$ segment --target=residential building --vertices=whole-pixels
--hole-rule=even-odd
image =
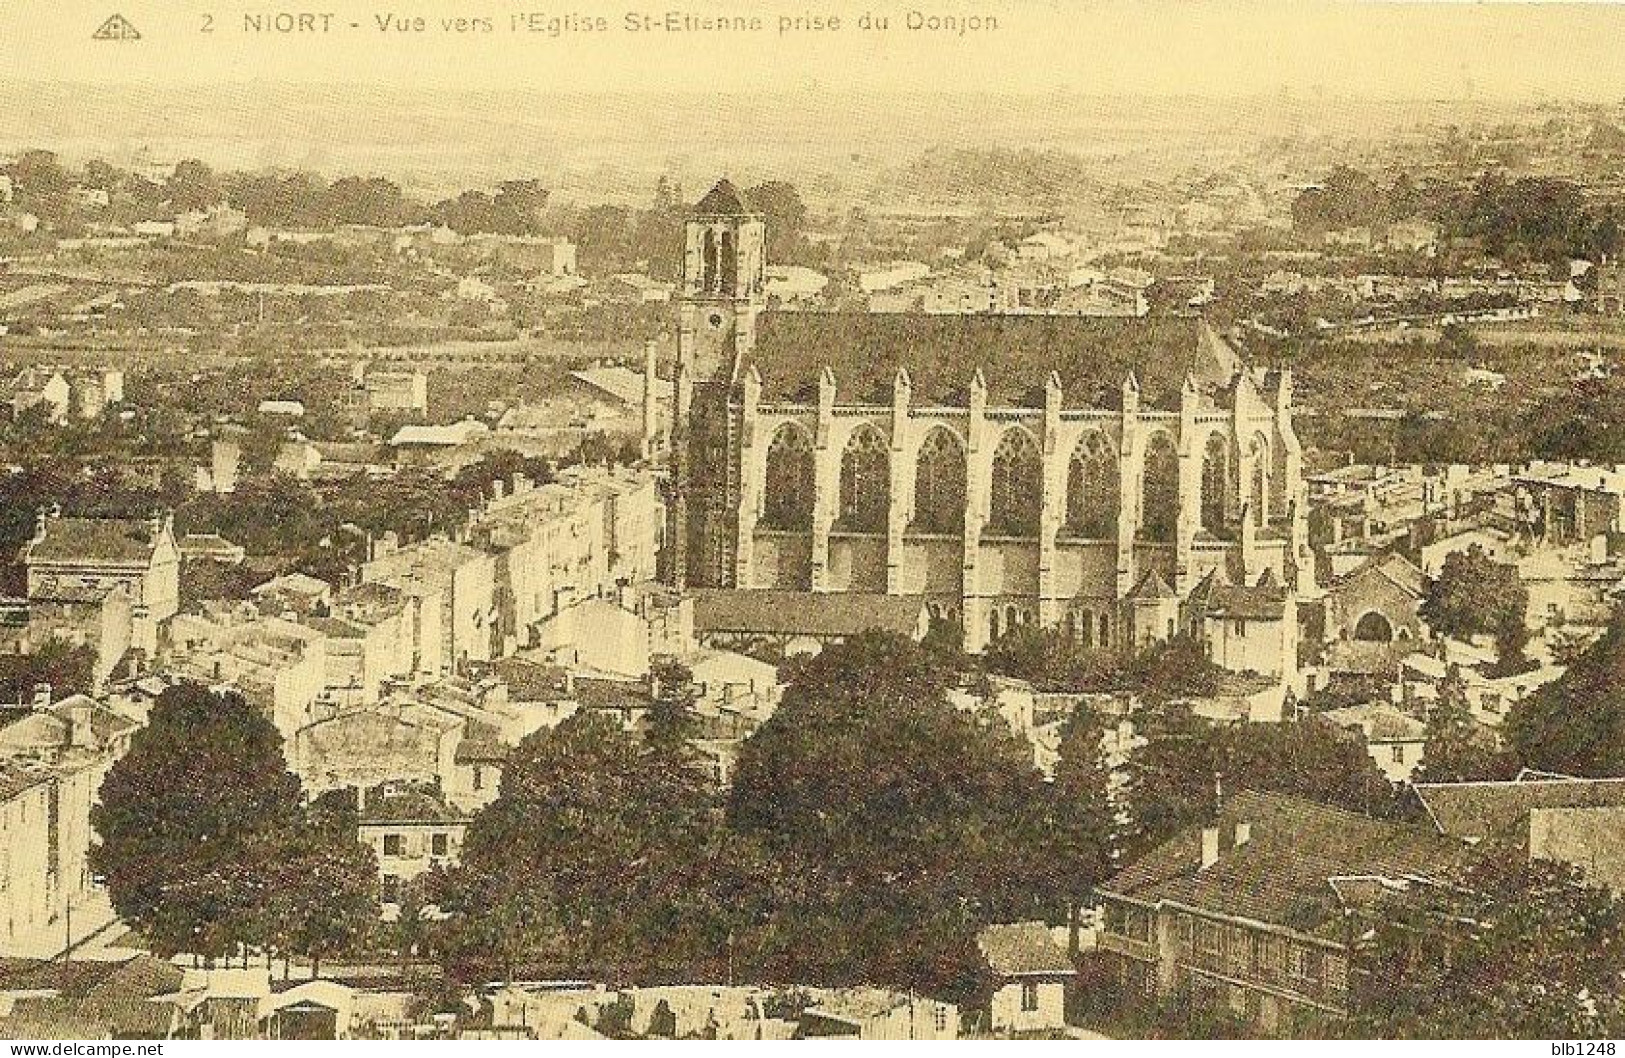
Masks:
[[[459,859],[470,816],[449,807],[435,791],[407,787],[399,789],[384,788],[377,796],[365,795],[359,809],[359,841],[373,850],[379,866],[381,893],[386,917],[398,912],[402,885],[437,866],[454,867]]]
[[[994,983],[988,1006],[986,1028],[997,1035],[1060,1031],[1065,1025],[1065,990],[1077,972],[1065,949],[1058,944],[1044,922],[1023,922],[984,927],[976,939]]]
[[[1349,731],[1358,733],[1371,759],[1390,781],[1396,783],[1408,782],[1423,763],[1426,740],[1426,724],[1420,719],[1387,702],[1378,701],[1329,710],[1318,715],[1321,720]]]
[[[111,910],[90,869],[88,857],[94,841],[89,818],[107,772],[127,750],[137,724],[87,696],[75,695],[53,703],[47,693],[33,707],[0,719],[0,828],[6,836],[0,844],[0,953],[38,957],[55,955],[111,921]]]
[[[1113,962],[1122,995],[1150,1000],[1180,994],[1242,1018],[1265,1033],[1293,1036],[1342,1020],[1350,1011],[1349,937],[1343,887],[1352,884],[1448,884],[1460,871],[1467,846],[1428,827],[1387,822],[1282,794],[1243,791],[1225,799],[1214,826],[1183,831],[1103,883],[1098,890],[1106,911],[1098,946]]]
[[[64,517],[54,509],[41,512],[33,539],[22,550],[29,602],[82,602],[101,599],[116,586],[128,591],[131,614],[131,646],[153,656],[156,652],[161,627],[178,611],[180,554],[173,533],[173,514],[155,515],[147,521]]]
[[[205,605],[201,612],[177,614],[171,625],[165,661],[170,670],[207,684],[234,689],[270,718],[286,741],[316,717],[317,702],[323,697],[328,682],[327,639],[320,629],[275,616],[263,616],[252,604]]]
[[[924,997],[877,988],[855,987],[847,989],[824,989],[814,1004],[802,1012],[795,1037],[806,1039],[912,1040],[950,1040],[959,1038],[959,1012],[956,1005]]]
[[[392,550],[380,549],[361,569],[362,583],[380,583],[401,593],[407,601],[407,625],[413,657],[412,671],[432,674],[457,670],[471,661],[489,661],[501,647],[495,591],[496,560],[487,552],[440,537],[433,538]]]
[[[1494,838],[1509,838],[1517,846],[1527,847],[1530,860],[1547,859],[1579,867],[1587,881],[1625,894],[1625,852],[1618,839],[1625,822],[1625,778],[1580,779],[1524,773],[1511,782],[1419,783],[1414,790],[1428,817],[1441,833],[1474,843]]]

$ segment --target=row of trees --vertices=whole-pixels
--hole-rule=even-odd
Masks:
[[[799,669],[775,715],[743,745],[727,800],[719,802],[710,773],[687,747],[682,692],[673,691],[644,738],[582,714],[526,740],[508,761],[499,798],[471,825],[461,868],[428,879],[422,898],[451,913],[445,922],[426,927],[425,945],[465,981],[533,968],[621,979],[680,980],[740,978],[826,984],[886,984],[969,998],[983,985],[974,934],[985,923],[1029,916],[1061,918],[1107,870],[1111,824],[1099,754],[1100,728],[1083,716],[1070,732],[1056,784],[1044,783],[1026,746],[1011,737],[1000,721],[956,710],[945,697],[955,671],[937,655],[905,639],[870,634],[831,648]]]
[[[386,226],[431,222],[443,224],[463,234],[488,233],[522,235],[539,234],[548,191],[537,179],[504,180],[493,191],[473,190],[430,203],[408,195],[398,184],[382,177],[345,176],[330,182],[312,173],[220,173],[195,158],[180,161],[165,180],[158,181],[97,159],[76,170],[68,169],[51,151],[29,150],[4,169],[16,186],[16,203],[54,226],[70,220],[75,212],[70,189],[76,186],[107,192],[113,216],[133,220],[203,210],[225,203],[244,212],[250,224],[326,230],[345,224]]]
[[[1438,221],[1449,235],[1479,239],[1487,251],[1506,260],[1560,262],[1570,257],[1593,258],[1617,253],[1622,243],[1621,219],[1616,208],[1591,206],[1580,186],[1563,179],[1533,176],[1510,179],[1498,170],[1485,173],[1470,189],[1453,185],[1418,185],[1403,173],[1385,186],[1367,173],[1348,165],[1333,168],[1321,186],[1303,191],[1293,204],[1294,227],[1312,233],[1357,226],[1382,226],[1418,215]]]

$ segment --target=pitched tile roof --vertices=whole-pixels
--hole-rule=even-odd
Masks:
[[[1201,868],[1201,828],[1184,830],[1100,886],[1103,892],[1151,903],[1170,901],[1222,915],[1251,919],[1311,934],[1336,927],[1340,903],[1329,879],[1350,876],[1450,879],[1462,869],[1469,850],[1464,844],[1425,827],[1376,820],[1348,811],[1277,793],[1242,791],[1228,799],[1220,818],[1221,850],[1215,864]],[[1238,848],[1234,844],[1235,824],[1250,823],[1251,838]]]
[[[1507,782],[1422,783],[1414,785],[1417,795],[1441,833],[1462,839],[1477,840],[1526,827],[1531,811],[1538,808],[1614,807],[1625,806],[1625,778],[1583,779],[1558,778],[1554,779],[1523,779]]]
[[[694,628],[697,633],[724,633],[832,637],[853,635],[867,631],[883,631],[912,636],[917,633],[925,603],[920,596],[859,593],[828,593],[767,590],[697,589],[690,593],[694,601]]]
[[[752,214],[742,195],[729,179],[723,177],[693,208],[694,214],[704,216],[747,216]]]
[[[1208,596],[1207,611],[1212,616],[1260,620],[1280,620],[1284,616],[1287,591],[1278,585],[1270,571],[1266,571],[1257,584],[1249,586],[1213,583]]]
[[[26,557],[28,561],[86,561],[116,563],[141,563],[150,560],[156,548],[156,540],[151,523],[145,520],[56,517],[47,521],[44,538],[29,546]]]
[[[1002,977],[1071,975],[1077,972],[1066,952],[1054,941],[1046,924],[1035,921],[987,926],[977,935],[978,946],[993,973]]]
[[[360,822],[362,826],[384,823],[449,823],[466,822],[468,817],[450,807],[440,797],[418,790],[408,790],[369,800],[360,814]]]
[[[1051,371],[1058,374],[1066,408],[1120,408],[1124,381],[1133,372],[1141,391],[1143,406],[1176,408],[1187,372],[1209,393],[1228,385],[1240,363],[1232,350],[1196,317],[1117,319],[1043,315],[965,315],[834,313],[768,311],[759,317],[756,339],[748,361],[761,375],[763,400],[813,400],[821,370],[827,365],[835,376],[838,404],[889,403],[898,368],[907,368],[915,405],[965,406],[973,374],[980,368],[988,388],[988,406],[1042,406],[1044,388]]]

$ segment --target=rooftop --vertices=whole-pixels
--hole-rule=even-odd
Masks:
[[[978,945],[992,972],[1002,977],[1071,975],[1077,972],[1065,950],[1056,943],[1045,923],[1034,921],[986,926],[977,936]]]
[[[1226,801],[1220,820],[1221,847],[1217,861],[1204,869],[1201,864],[1202,827],[1192,827],[1166,842],[1100,886],[1107,893],[1148,903],[1167,901],[1225,916],[1246,918],[1312,934],[1336,925],[1341,908],[1330,879],[1354,876],[1441,880],[1455,877],[1468,853],[1465,846],[1428,828],[1373,819],[1356,813],[1282,794],[1241,791]],[[1233,840],[1236,823],[1250,823],[1252,836],[1238,848]]]
[[[707,216],[749,216],[754,215],[742,195],[729,179],[723,178],[695,205],[693,211],[696,215]]]
[[[694,628],[697,633],[745,633],[820,636],[848,636],[867,631],[886,631],[912,636],[917,633],[925,601],[919,596],[852,593],[824,593],[770,590],[698,589],[690,592],[694,605]]]
[[[1583,779],[1559,778],[1521,779],[1503,782],[1421,783],[1415,785],[1416,792],[1428,814],[1443,835],[1474,841],[1526,827],[1531,810],[1539,808],[1625,807],[1625,778]]]
[[[27,547],[26,561],[63,562],[145,563],[149,561],[156,550],[158,534],[150,520],[61,517],[53,517],[46,520],[44,536]]]
[[[757,338],[747,364],[760,373],[765,401],[809,401],[815,399],[820,372],[826,365],[834,375],[840,404],[889,403],[898,368],[907,369],[915,406],[966,406],[973,376],[980,370],[987,386],[989,407],[1042,407],[1044,387],[1052,371],[1058,375],[1065,408],[1120,409],[1125,379],[1134,375],[1145,407],[1177,408],[1187,373],[1208,393],[1216,392],[1231,382],[1242,363],[1230,346],[1198,318],[1115,319],[1040,315],[960,315],[768,312],[759,317]]]

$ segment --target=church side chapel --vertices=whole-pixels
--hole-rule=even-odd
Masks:
[[[979,651],[1007,630],[1030,622],[1061,629],[1086,646],[1129,649],[1185,631],[1202,639],[1216,662],[1234,670],[1284,677],[1296,671],[1296,601],[1313,592],[1300,447],[1292,425],[1291,375],[1249,367],[1226,341],[1197,317],[1097,318],[1049,315],[955,315],[783,312],[765,310],[765,224],[725,179],[697,203],[687,225],[671,447],[672,499],[666,575],[678,587],[908,595],[924,598],[932,618],[961,626],[966,650]]]

